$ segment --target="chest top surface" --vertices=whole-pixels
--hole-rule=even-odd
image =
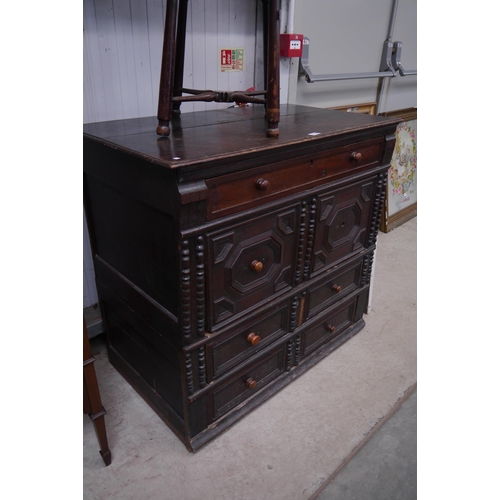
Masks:
[[[156,136],[156,116],[87,124],[83,126],[84,138],[105,145],[170,169],[186,168],[236,160],[253,156],[259,156],[286,151],[288,155],[322,145],[328,147],[329,143],[372,133],[392,133],[398,120],[396,119],[284,104],[281,108],[280,137],[272,139],[265,137],[264,131],[266,126],[263,107],[258,106],[226,109],[213,111],[187,113],[172,121],[172,131],[170,137],[166,138]]]

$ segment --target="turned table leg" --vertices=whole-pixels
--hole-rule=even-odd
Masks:
[[[88,414],[92,421],[97,437],[100,449],[100,453],[106,466],[110,465],[111,461],[111,453],[108,446],[104,417],[106,411],[102,405],[95,370],[93,364],[95,360],[92,355],[85,320],[83,322],[83,399],[84,413]]]

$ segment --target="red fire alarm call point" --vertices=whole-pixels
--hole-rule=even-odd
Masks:
[[[280,57],[301,57],[302,55],[303,40],[304,36],[301,34],[280,34]]]

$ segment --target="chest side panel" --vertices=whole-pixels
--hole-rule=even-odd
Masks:
[[[170,215],[162,212],[116,190],[92,177],[87,177],[88,205],[92,214],[94,242],[94,251],[96,255],[146,294],[175,315],[177,315],[177,281],[174,221]]]

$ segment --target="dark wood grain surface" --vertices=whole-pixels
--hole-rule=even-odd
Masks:
[[[84,135],[109,144],[135,155],[148,157],[150,161],[158,162],[167,167],[173,169],[194,163],[206,163],[219,158],[225,159],[241,157],[253,152],[262,155],[276,148],[285,146],[292,147],[307,143],[313,144],[350,133],[364,132],[394,123],[398,123],[398,119],[382,118],[366,115],[292,105],[283,105],[281,109],[280,136],[276,138],[266,138],[265,133],[267,124],[264,118],[264,108],[260,106],[227,109],[203,112],[187,113],[171,121],[172,129],[170,137],[157,137],[156,132],[156,117],[150,117],[104,122],[84,125]]]

